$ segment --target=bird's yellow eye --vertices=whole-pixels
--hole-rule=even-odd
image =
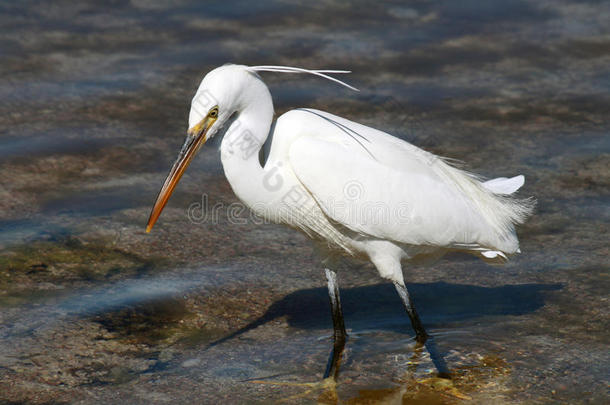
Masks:
[[[218,108],[215,108],[211,110],[208,115],[211,118],[217,118],[218,114]]]

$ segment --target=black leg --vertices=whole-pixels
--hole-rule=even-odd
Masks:
[[[415,308],[412,300],[404,284],[396,282],[393,283],[401,299],[410,319],[412,326],[416,333],[416,341],[422,344],[424,344],[428,338],[428,335],[425,330]]]
[[[336,379],[338,375],[339,367],[342,354],[347,338],[342,310],[341,306],[339,290],[335,272],[328,269],[325,269],[327,281],[328,281],[328,289],[334,330],[333,335],[333,349],[330,356],[324,376],[325,379],[329,377]]]
[[[408,314],[412,324],[412,326],[416,333],[416,341],[421,345],[425,345],[430,357],[438,372],[438,376],[442,378],[450,378],[450,373],[445,361],[438,351],[433,337],[427,334],[417,313],[412,300],[404,284],[395,282],[394,284],[397,291],[403,302],[403,304]],[[417,354],[421,354],[421,346],[415,350]]]
[[[451,374],[446,363],[444,359],[438,350],[435,343],[433,336],[429,336],[425,343],[425,347],[430,355],[430,359],[436,368],[438,372],[438,377],[442,378],[451,379]]]

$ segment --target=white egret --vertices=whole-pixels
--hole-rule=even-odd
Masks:
[[[197,151],[209,138],[222,133],[220,153],[225,174],[236,196],[259,216],[299,229],[314,239],[323,241],[331,248],[369,259],[382,277],[393,282],[411,321],[418,342],[423,343],[428,337],[405,286],[401,264],[422,257],[435,257],[449,251],[464,251],[492,261],[501,261],[520,250],[514,226],[521,223],[532,213],[534,202],[530,199],[517,199],[510,196],[524,184],[523,176],[495,179],[484,182],[478,177],[453,166],[447,161],[389,134],[319,110],[298,109],[287,112],[273,122],[274,109],[270,92],[257,73],[263,71],[314,74],[352,88],[327,74],[347,71],[310,70],[278,66],[260,66],[226,65],[210,71],[202,81],[192,101],[186,141],[159,194],[149,218],[147,232],[152,228],[182,175]],[[335,273],[326,268],[334,325],[335,353],[342,350],[346,338]],[[262,161],[259,155],[267,140],[268,155]]]

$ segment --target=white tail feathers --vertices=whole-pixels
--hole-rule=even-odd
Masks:
[[[254,72],[266,71],[268,72],[291,73],[303,73],[315,75],[337,83],[355,91],[359,91],[358,89],[342,81],[327,75],[328,73],[341,74],[347,73],[351,73],[351,71],[343,70],[312,70],[295,67],[266,65],[261,66],[251,66],[247,68]]]
[[[523,186],[525,180],[523,175],[519,175],[511,178],[502,177],[493,179],[482,183],[484,187],[495,194],[509,195],[514,193]]]

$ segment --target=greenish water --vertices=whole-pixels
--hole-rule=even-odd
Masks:
[[[4,2],[0,9],[0,398],[5,403],[163,403],[167,402],[238,403],[298,402],[303,403],[607,403],[610,378],[608,348],[608,215],[610,179],[609,121],[610,7],[603,2],[354,2],[216,2],[132,0],[108,2]],[[353,261],[343,262],[338,271],[349,338],[336,387],[319,385],[331,347],[331,324],[320,257],[306,237],[280,226],[230,221],[227,207],[236,200],[223,176],[216,145],[201,150],[151,234],[143,233],[150,207],[183,140],[191,97],[205,72],[226,62],[353,70],[343,79],[363,90],[357,94],[312,77],[265,74],[278,114],[298,106],[323,109],[390,132],[435,153],[465,161],[469,169],[488,177],[524,174],[527,180],[521,195],[538,198],[537,214],[518,230],[523,253],[499,268],[462,255],[450,255],[430,267],[405,267],[405,276],[424,322],[453,378],[440,380],[429,352],[415,346],[412,330],[392,286],[383,283],[369,264]],[[204,192],[210,205],[223,204],[217,216],[205,221],[190,221],[186,209],[202,201]]]

